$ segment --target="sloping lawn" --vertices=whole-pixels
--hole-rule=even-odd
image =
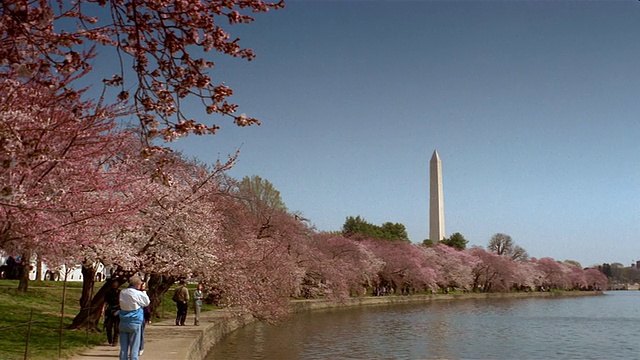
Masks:
[[[63,287],[63,282],[43,281],[30,281],[28,293],[17,292],[18,280],[0,280],[0,360],[21,360],[26,358],[37,360],[67,358],[78,352],[80,349],[106,343],[106,334],[103,327],[103,318],[100,322],[97,329],[93,331],[67,329],[80,309],[78,304],[81,294],[82,282],[67,282],[64,314],[61,327],[61,314]],[[171,299],[173,288],[164,296],[163,307],[158,311],[163,318],[171,318],[175,316],[175,306]],[[104,283],[96,283],[95,292]],[[62,337],[59,336],[62,327]]]

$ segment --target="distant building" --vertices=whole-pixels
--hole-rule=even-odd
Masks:
[[[16,278],[17,274],[17,266],[21,260],[19,256],[13,257],[4,253],[0,252],[0,278],[5,279]],[[49,269],[47,265],[43,263],[41,269],[40,279],[45,280],[60,281],[64,280],[65,268],[64,266],[58,269]],[[83,281],[83,276],[81,270],[81,266],[79,264],[68,270],[67,281]],[[103,281],[109,274],[109,269],[100,264],[96,276],[96,281]],[[29,269],[29,280],[36,280],[37,268],[36,261],[32,260],[31,259]]]

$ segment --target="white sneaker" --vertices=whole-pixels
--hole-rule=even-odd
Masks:
[[[140,350],[138,355],[140,356],[143,355],[144,351],[145,350]]]

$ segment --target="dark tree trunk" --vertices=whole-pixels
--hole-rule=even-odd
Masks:
[[[177,278],[169,276],[165,276],[158,274],[151,274],[148,281],[148,289],[147,293],[151,301],[150,305],[151,315],[154,317],[161,317],[161,315],[158,311],[162,306],[162,300],[163,296],[170,288],[175,282]]]
[[[69,329],[77,329],[98,330],[98,324],[101,317],[104,304],[104,296],[111,286],[111,281],[107,281],[90,300],[88,304],[84,305],[74,319],[72,323],[69,327]]]
[[[41,281],[42,279],[42,262],[39,256],[37,258],[36,269],[35,280],[37,281]]]
[[[28,252],[23,253],[21,259],[21,263],[17,264],[18,268],[19,280],[18,291],[27,292],[28,288],[29,281],[30,263],[30,253]]]
[[[81,311],[86,311],[90,308],[95,282],[95,276],[97,271],[95,264],[84,261],[82,263],[81,271],[83,278],[82,294],[79,300],[79,303]]]
[[[79,300],[80,314],[84,313],[84,322],[81,327],[85,329],[98,329],[98,323],[102,314],[102,308],[104,301],[98,302],[95,305],[98,311],[97,312],[92,301],[95,283],[96,268],[95,264],[84,261],[82,263],[81,271],[83,278],[82,292]]]
[[[98,291],[91,298],[91,289],[95,281],[95,269],[92,276],[86,275],[83,263],[83,293],[80,301],[81,309],[74,319],[68,329],[79,329],[98,330],[98,324],[101,317],[107,291],[111,288],[113,282],[117,280],[119,284],[125,284],[134,273],[130,271],[114,271],[112,275]],[[87,281],[91,282],[91,287],[87,286]],[[84,299],[86,294],[88,300]],[[85,288],[90,289],[85,291]]]

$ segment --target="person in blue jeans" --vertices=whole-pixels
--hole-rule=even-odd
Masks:
[[[144,336],[146,324],[150,324],[151,322],[151,313],[150,308],[151,307],[147,306],[143,308],[143,322],[141,327],[140,338],[140,345],[139,356],[141,356],[144,352]],[[144,281],[141,288],[142,291],[146,290],[146,284]]]
[[[141,327],[144,320],[143,308],[150,304],[150,300],[145,291],[141,289],[144,280],[139,276],[132,276],[129,281],[129,287],[121,291],[119,299],[120,309],[120,323],[119,327],[120,335],[120,351],[119,360],[138,360],[140,344]]]
[[[143,308],[144,318],[144,320],[141,327],[140,339],[140,343],[139,356],[141,356],[144,352],[144,337],[145,329],[147,324],[151,324],[151,318],[150,307],[148,306]]]

